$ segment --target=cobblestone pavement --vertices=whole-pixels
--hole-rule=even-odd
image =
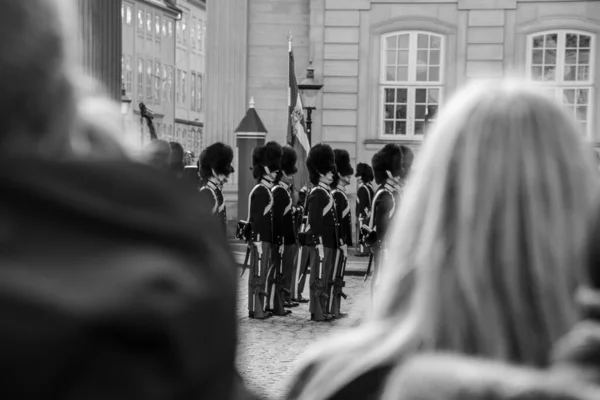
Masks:
[[[237,365],[240,372],[250,390],[269,399],[282,399],[289,388],[289,381],[299,358],[311,344],[320,339],[358,324],[368,305],[368,290],[371,281],[364,283],[361,277],[346,277],[346,285],[345,292],[349,298],[342,303],[342,312],[349,313],[349,317],[329,322],[311,322],[307,303],[291,309],[293,314],[283,317],[272,317],[266,320],[253,320],[248,318],[247,303],[247,279],[245,275],[240,282],[238,290],[239,341]],[[308,284],[302,297],[308,298]]]

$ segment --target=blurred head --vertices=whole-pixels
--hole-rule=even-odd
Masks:
[[[168,170],[170,166],[171,148],[168,142],[161,140],[152,140],[143,150],[143,157],[146,162],[150,165],[159,170]]]
[[[574,295],[583,261],[582,249],[593,204],[598,196],[598,175],[595,162],[580,132],[560,107],[524,82],[506,80],[501,82],[476,82],[461,91],[445,106],[420,150],[418,159],[405,188],[402,204],[389,231],[387,260],[382,269],[369,322],[344,337],[337,338],[314,350],[324,364],[306,386],[301,399],[323,399],[371,368],[396,362],[411,353],[424,350],[449,351],[523,364],[541,366],[546,365],[552,344],[572,327],[577,317]]]
[[[69,135],[73,128],[76,115],[76,93],[70,77],[75,68],[74,54],[69,37],[76,37],[74,3],[64,0],[5,1],[0,14],[0,48],[3,53],[0,59],[0,80],[4,83],[0,96],[0,106],[3,112],[3,125],[0,134],[0,152],[62,154],[70,152]]]
[[[180,143],[174,142],[169,142],[170,148],[170,162],[169,160],[171,170],[175,172],[182,172],[184,167],[184,151],[183,147]]]

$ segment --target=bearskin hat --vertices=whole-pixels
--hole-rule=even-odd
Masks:
[[[402,171],[401,175],[402,179],[406,179],[411,169],[414,158],[414,154],[412,150],[408,147],[404,145],[401,145],[402,155]]]
[[[289,146],[283,147],[283,152],[281,162],[281,170],[287,175],[292,175],[297,173],[298,169],[296,165],[297,160],[297,156],[296,152],[293,148]]]
[[[281,163],[283,152],[282,147],[276,142],[272,141],[262,146],[256,147],[253,152],[252,159],[253,164],[252,169],[254,179],[260,179],[264,174],[264,167],[267,167],[271,172],[281,170]]]
[[[386,171],[390,171],[393,177],[397,177],[401,176],[403,155],[402,154],[402,150],[398,144],[387,144],[378,152],[372,157],[372,165],[374,172],[375,181],[379,186],[387,180],[388,176]]]
[[[330,172],[336,173],[335,158],[333,149],[328,144],[319,143],[311,148],[306,161],[306,165],[309,172],[309,177],[312,184],[317,185],[320,178],[320,174],[326,174]]]
[[[204,149],[201,153],[199,163],[199,172],[202,179],[205,180],[211,177],[213,168],[217,174],[229,175],[235,171],[231,164],[233,160],[234,154],[231,147],[220,142],[217,142]]]
[[[350,157],[348,151],[341,149],[335,149],[334,151],[335,161],[337,172],[340,176],[346,176],[354,174],[354,170],[352,166],[350,161]]]
[[[368,183],[374,180],[374,176],[372,167],[368,164],[364,163],[358,163],[357,166],[356,173],[355,177],[360,177],[364,183]]]

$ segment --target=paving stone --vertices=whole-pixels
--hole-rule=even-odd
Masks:
[[[247,277],[241,279],[238,291],[239,339],[237,362],[239,371],[250,390],[268,399],[283,399],[287,391],[299,358],[312,344],[319,340],[358,324],[368,309],[370,281],[364,284],[362,277],[350,276],[346,278],[345,292],[348,296],[347,301],[342,301],[342,312],[348,313],[348,317],[328,323],[311,321],[307,303],[291,309],[293,314],[283,317],[273,317],[266,320],[253,320],[248,318],[247,305]],[[302,295],[308,298],[308,287]]]

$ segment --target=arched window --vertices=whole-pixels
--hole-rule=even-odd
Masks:
[[[595,47],[595,35],[587,32],[568,30],[555,30],[531,34],[528,38],[527,65],[527,74],[528,78],[541,84],[546,88],[548,94],[554,98],[567,109],[581,127],[587,136],[591,136],[595,79],[594,75]]]
[[[428,124],[436,119],[442,96],[444,81],[444,70],[443,65],[445,41],[443,35],[422,31],[402,31],[387,34],[382,36],[382,56],[380,79],[380,86],[381,136],[400,138],[422,138]]]

